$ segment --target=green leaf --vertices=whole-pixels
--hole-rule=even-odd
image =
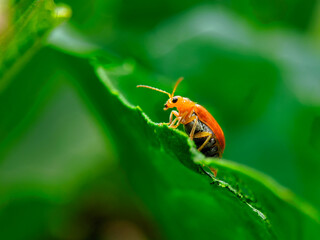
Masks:
[[[19,73],[12,83],[0,97],[0,101],[7,104],[0,104],[0,115],[5,117],[0,118],[0,206],[0,239],[22,240],[35,239],[58,239],[63,235],[69,234],[71,218],[75,212],[84,211],[87,203],[86,199],[97,193],[99,199],[103,198],[101,205],[113,206],[115,213],[119,212],[125,207],[119,199],[119,191],[127,202],[130,198],[130,194],[122,180],[122,175],[113,170],[116,162],[112,154],[112,145],[84,103],[82,97],[76,90],[76,81],[80,78],[94,78],[95,76],[91,66],[85,61],[58,52],[46,47],[37,52],[29,63]],[[81,231],[81,226],[76,234],[83,236],[89,233]],[[43,71],[35,71],[31,66],[38,66]],[[115,201],[122,208],[116,206]],[[114,184],[118,187],[115,191]],[[16,230],[19,225],[19,231]]]
[[[24,0],[18,1],[11,6],[6,6],[5,13],[3,16],[3,20],[6,25],[0,38],[0,88],[0,94],[7,87],[13,76],[17,74],[22,66],[37,52],[44,42],[45,38],[52,29],[71,16],[71,10],[65,5],[56,6],[53,0],[39,0],[37,1]]]
[[[112,138],[118,151],[121,164],[125,171],[133,188],[141,198],[155,219],[166,239],[210,239],[214,237],[218,239],[279,239],[306,239],[319,234],[319,216],[313,208],[303,203],[289,191],[280,186],[273,181],[259,173],[242,166],[220,160],[207,159],[196,151],[193,144],[183,132],[155,124],[145,115],[139,107],[132,106],[112,85],[112,79],[121,74],[128,74],[132,82],[136,82],[140,75],[138,70],[133,70],[129,73],[125,71],[124,65],[120,64],[115,69],[115,64],[110,65],[95,61],[96,72],[101,81],[100,83],[88,79],[82,82],[83,89],[99,112],[105,125],[110,127]],[[201,166],[218,168],[218,179],[212,179],[203,173]],[[142,94],[135,90],[131,89],[137,94]]]
[[[0,117],[0,150],[7,147],[8,137],[11,133],[11,138],[15,138],[14,131],[19,127],[25,116],[29,113],[39,94],[45,94],[45,90],[42,90],[43,86],[47,84],[46,71],[51,68],[50,64],[55,64],[55,62],[50,62],[51,58],[46,61],[45,57],[39,61],[31,61],[45,43],[47,35],[53,29],[71,16],[71,11],[66,5],[55,5],[53,0],[43,0],[35,1],[23,0],[14,2],[11,6],[7,5],[4,9],[6,14],[3,15],[3,19],[7,26],[2,30],[0,38],[0,101],[4,103],[0,107],[0,112],[4,117]]]
[[[148,232],[151,239],[313,239],[319,236],[319,215],[313,208],[266,176],[244,166],[225,160],[206,159],[196,151],[193,144],[183,132],[154,124],[168,118],[168,113],[161,110],[165,95],[135,89],[136,84],[150,84],[167,90],[175,78],[183,74],[188,82],[178,90],[207,107],[224,127],[227,138],[227,158],[256,167],[318,204],[319,188],[314,187],[318,183],[319,129],[319,85],[317,81],[319,57],[314,48],[296,34],[251,28],[248,24],[228,11],[203,7],[198,9],[194,7],[199,2],[193,1],[187,5],[179,1],[165,3],[162,11],[152,2],[144,2],[124,4],[118,0],[89,2],[67,0],[79,9],[73,23],[86,32],[85,41],[69,26],[56,34],[62,52],[68,52],[83,59],[49,50],[35,55],[36,61],[29,61],[42,44],[47,33],[56,25],[53,15],[59,11],[56,21],[70,15],[68,7],[56,8],[51,0],[21,0],[5,15],[11,17],[8,31],[1,35],[0,76],[0,129],[0,193],[0,239],[63,239],[67,238],[82,239],[90,237],[90,222],[94,224],[94,236],[108,238],[108,230],[114,220],[128,220],[142,226],[154,222],[160,231]],[[116,60],[106,53],[106,49],[116,55],[131,56],[124,61]],[[203,173],[212,167],[219,170],[217,179]],[[97,78],[85,58],[93,55]],[[311,17],[310,3],[301,16],[305,20]],[[76,80],[82,84],[81,94],[75,94]],[[304,126],[303,142],[296,138],[301,135],[301,128],[296,126]],[[131,209],[142,208],[142,217]],[[109,164],[111,159],[117,165],[119,158],[121,167]],[[283,17],[283,13],[278,13],[269,15]],[[301,21],[304,29],[308,21]],[[146,13],[145,6],[153,8]],[[88,109],[84,109],[83,102],[87,103]],[[294,21],[300,22],[294,13]],[[126,178],[132,187],[126,186]],[[92,185],[83,189],[92,180]],[[26,62],[25,69],[19,70]]]

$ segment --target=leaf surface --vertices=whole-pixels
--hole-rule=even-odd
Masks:
[[[96,107],[105,125],[110,127],[113,140],[116,144],[121,164],[125,170],[131,184],[155,218],[166,238],[171,239],[210,239],[214,237],[218,239],[250,239],[305,239],[319,232],[319,217],[314,209],[301,201],[289,191],[280,186],[268,177],[257,172],[231,162],[206,158],[196,151],[192,142],[188,139],[187,135],[179,130],[173,130],[164,125],[155,124],[145,115],[139,107],[132,106],[112,85],[112,81],[122,74],[120,70],[124,68],[119,64],[117,69],[113,63],[111,67],[98,61],[94,61],[97,75],[100,79],[100,83],[90,80],[82,82],[83,89]],[[203,173],[201,166],[218,168],[218,179],[213,179]],[[136,82],[141,75],[138,70],[132,70],[127,76],[132,82]],[[282,224],[285,220],[286,224]]]

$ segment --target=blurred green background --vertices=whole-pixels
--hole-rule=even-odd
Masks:
[[[162,110],[167,97],[152,91],[136,89],[136,84],[147,84],[170,92],[177,78],[181,76],[185,77],[176,94],[188,97],[207,108],[222,126],[226,139],[226,148],[223,158],[251,167],[270,176],[316,208],[320,210],[320,47],[320,2],[315,0],[275,1],[201,1],[91,0],[38,1],[24,0],[16,1],[0,0],[0,239],[170,239],[159,227],[153,212],[148,209],[131,184],[128,172],[119,162],[119,151],[126,151],[112,137],[113,126],[104,123],[87,93],[81,79],[88,81],[97,81],[93,66],[104,66],[108,71],[111,82],[132,105],[139,105],[153,122],[168,122],[169,113]],[[135,126],[124,125],[117,129],[119,136],[126,138],[125,132]],[[106,113],[113,102],[105,102]],[[110,118],[116,119],[120,116],[110,113]],[[131,161],[136,161],[133,154]]]

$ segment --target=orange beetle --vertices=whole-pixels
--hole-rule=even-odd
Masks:
[[[174,87],[172,94],[169,93],[160,89],[144,85],[139,85],[136,87],[142,87],[151,89],[160,92],[167,94],[169,98],[165,104],[164,110],[175,107],[178,111],[172,110],[170,116],[168,124],[170,128],[177,128],[181,124],[183,124],[186,132],[189,136],[191,140],[193,140],[198,148],[198,150],[208,157],[217,157],[221,158],[225,147],[225,139],[224,134],[221,128],[217,122],[211,114],[203,107],[187,98],[179,96],[174,96],[175,91],[178,85],[184,78],[179,78]],[[173,119],[173,114],[177,118]]]

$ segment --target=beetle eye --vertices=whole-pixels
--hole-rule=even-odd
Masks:
[[[175,97],[172,99],[172,103],[176,103],[178,101],[178,97]]]

